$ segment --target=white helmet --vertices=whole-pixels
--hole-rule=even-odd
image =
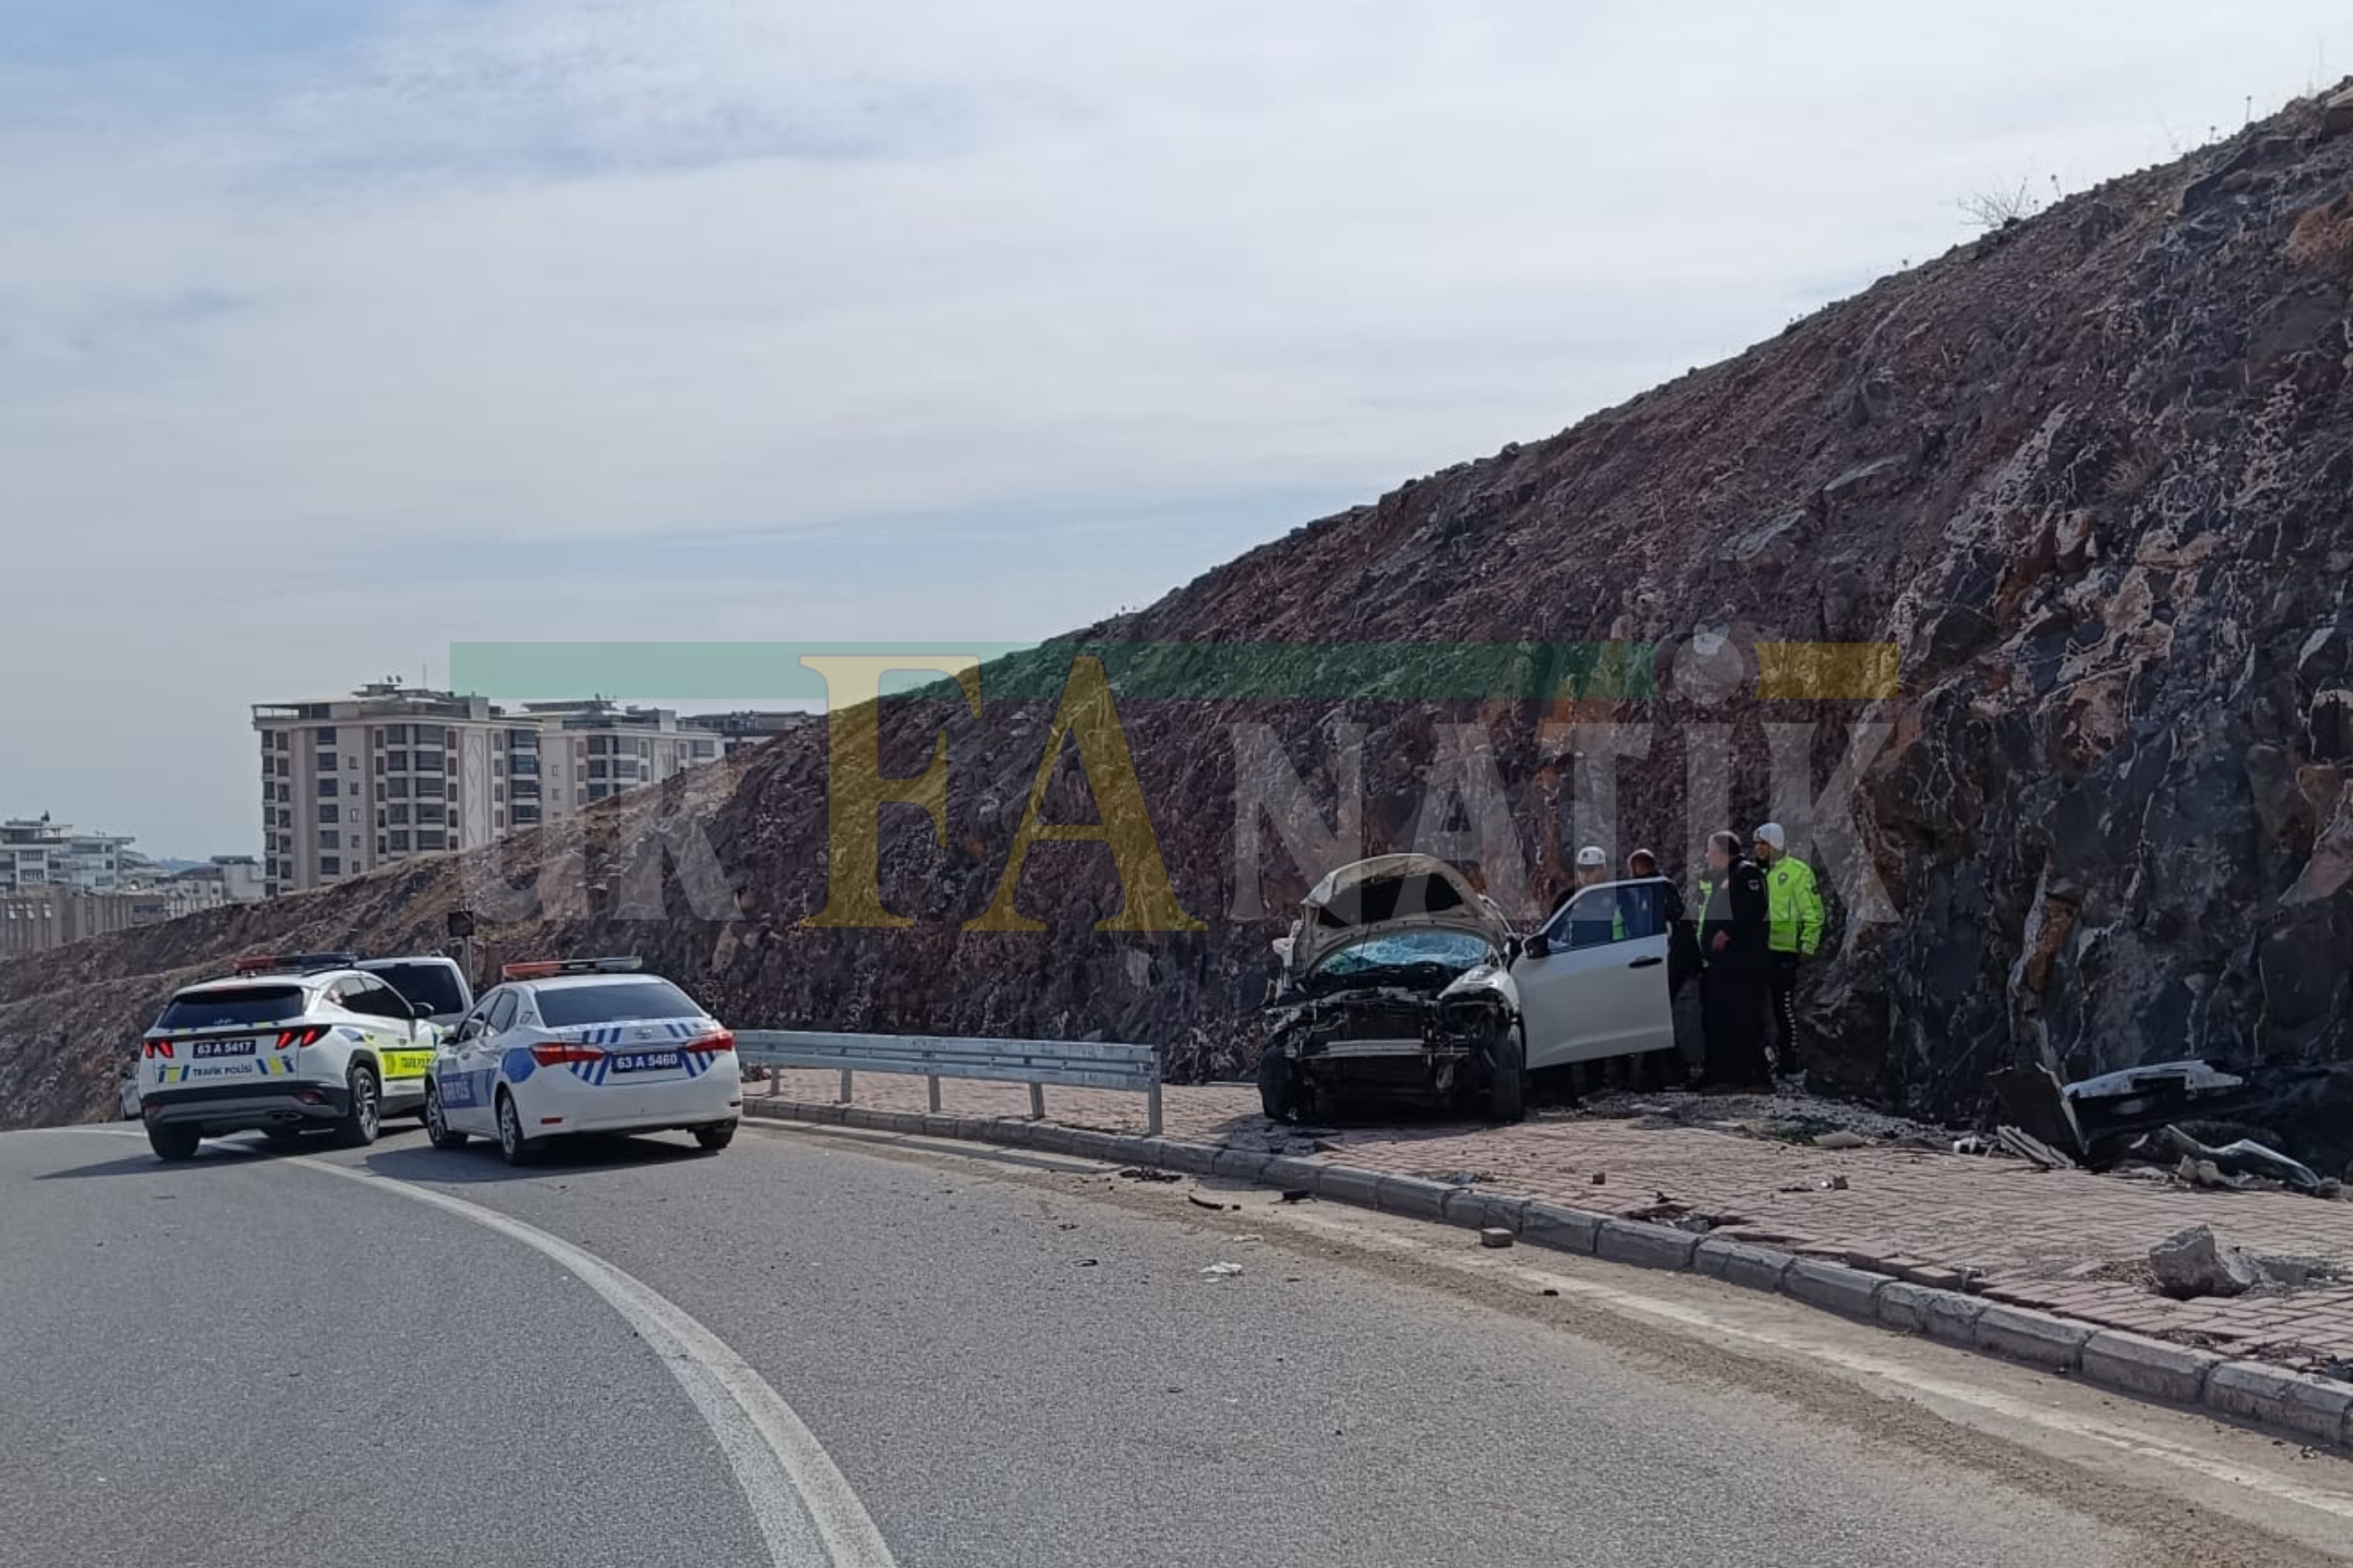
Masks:
[[[1598,847],[1588,846],[1579,850],[1575,862],[1578,868],[1607,868],[1608,858],[1604,850]]]
[[[1786,852],[1786,835],[1783,827],[1776,823],[1767,823],[1756,829],[1752,837],[1754,842],[1761,842],[1770,847],[1777,854]]]

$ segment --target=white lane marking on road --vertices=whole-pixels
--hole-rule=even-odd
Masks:
[[[828,1563],[834,1568],[896,1568],[894,1557],[852,1488],[814,1435],[776,1391],[718,1336],[683,1309],[627,1272],[568,1242],[510,1215],[443,1193],[304,1156],[291,1162],[457,1215],[531,1247],[582,1279],[616,1309],[660,1356],[708,1424],[734,1471],[777,1568]]]
[[[872,1519],[813,1433],[767,1382],[700,1321],[635,1277],[567,1241],[502,1213],[434,1190],[300,1155],[271,1163],[304,1166],[443,1210],[521,1242],[554,1260],[602,1296],[659,1356],[711,1428],[736,1477],[776,1568],[897,1568],[896,1562]],[[82,1131],[144,1138],[123,1130],[90,1128]]]
[[[1798,1353],[1866,1374],[1895,1389],[1975,1408],[2050,1432],[2098,1441],[2137,1457],[2178,1466],[2230,1485],[2242,1487],[2337,1518],[2353,1520],[2353,1492],[2305,1484],[2284,1476],[2232,1463],[2142,1428],[2079,1413],[2046,1409],[1986,1386],[1941,1377],[1915,1365],[1831,1343],[1811,1334],[1765,1332],[1695,1306],[1546,1269],[1509,1265],[1504,1270],[1530,1284],[1604,1304],[1615,1312],[1683,1331],[1699,1331],[1713,1342],[1737,1342],[1763,1349]],[[1483,1266],[1448,1256],[1427,1244],[1331,1218],[1301,1213],[1284,1217],[1299,1228],[1328,1232],[1357,1245],[1417,1256],[1465,1274],[1482,1273]]]

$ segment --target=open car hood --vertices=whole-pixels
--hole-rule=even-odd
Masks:
[[[1454,931],[1481,937],[1500,952],[1513,932],[1502,911],[1447,863],[1427,855],[1398,854],[1371,858],[1335,869],[1309,893],[1291,935],[1275,942],[1291,973],[1303,976],[1335,948],[1378,935],[1425,931]]]

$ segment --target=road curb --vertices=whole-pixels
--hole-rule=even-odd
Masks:
[[[955,1118],[756,1097],[745,1100],[745,1113],[754,1118],[916,1133],[1066,1153],[1103,1163],[1234,1178],[1370,1210],[1472,1230],[1506,1228],[1527,1245],[1665,1272],[1688,1272],[1786,1298],[1841,1316],[2077,1379],[2134,1398],[2220,1415],[2302,1442],[2353,1449],[2353,1385],[2149,1339],[1822,1260],[1532,1199],[1316,1161],[1159,1138],[1116,1135],[1040,1121]]]

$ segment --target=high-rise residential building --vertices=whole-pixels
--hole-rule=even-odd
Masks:
[[[523,711],[541,725],[541,765],[545,798],[569,811],[645,784],[662,782],[687,768],[716,760],[722,752],[719,737],[683,731],[675,710],[621,706],[601,699],[577,701],[527,703]]]
[[[408,857],[484,846],[515,824],[517,778],[531,779],[529,821],[536,821],[535,726],[514,721],[485,700],[383,682],[335,700],[255,705],[253,722],[259,733],[265,889],[271,895],[327,886]]]
[[[512,831],[556,822],[615,794],[663,780],[722,755],[722,736],[682,728],[674,710],[621,706],[603,700],[528,704],[512,710],[473,697],[382,682],[335,700],[255,705],[252,718],[259,738],[264,886],[269,896],[328,886],[413,857],[480,847]]]
[[[124,852],[135,840],[130,837],[78,832],[65,824],[53,823],[47,815],[37,819],[14,819],[0,823],[0,892],[60,885],[81,892],[112,893],[123,885]]]

